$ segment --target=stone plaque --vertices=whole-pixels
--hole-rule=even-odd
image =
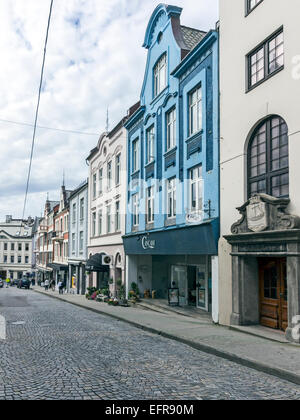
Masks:
[[[247,207],[247,224],[250,231],[257,232],[261,232],[267,229],[268,223],[267,206],[265,202],[261,201],[260,197],[256,196],[251,198],[248,206]]]

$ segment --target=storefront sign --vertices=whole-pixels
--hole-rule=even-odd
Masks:
[[[186,219],[186,223],[190,224],[194,224],[201,223],[203,220],[203,212],[198,212],[194,213],[191,213],[187,214]]]
[[[155,240],[151,240],[146,236],[145,235],[142,239],[142,246],[144,250],[153,249],[155,249],[156,245],[156,241]]]
[[[169,289],[168,290],[168,297],[169,305],[172,306],[179,306],[179,288],[171,288]]]

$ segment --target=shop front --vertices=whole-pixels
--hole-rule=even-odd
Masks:
[[[69,260],[69,274],[68,279],[69,277],[68,289],[69,293],[70,291],[75,294],[79,294],[84,295],[86,292],[86,273],[85,264],[84,262],[74,261],[76,260],[72,261]]]
[[[51,284],[51,282],[53,278],[53,270],[50,268],[42,268],[38,267],[37,272],[37,281],[38,285],[40,285],[44,284],[45,280],[48,280]]]
[[[47,266],[53,269],[53,278],[55,281],[56,287],[60,281],[64,283],[65,287],[67,287],[68,281],[68,266],[66,265],[59,264],[55,263],[51,263]]]
[[[154,231],[143,234],[128,235],[124,237],[124,245],[127,258],[127,290],[131,289],[132,283],[136,283],[142,297],[147,296],[166,300],[172,306],[192,306],[207,311],[211,311],[212,297],[212,260],[217,254],[216,240],[212,223],[179,228],[167,229],[163,231]]]
[[[98,290],[110,287],[109,286],[109,279],[110,269],[109,264],[103,262],[103,258],[108,255],[101,253],[96,253],[98,254],[91,255],[86,264],[86,272],[92,277],[92,281],[89,285],[89,287],[94,287]]]
[[[257,194],[245,203],[239,210],[242,216],[241,220],[232,226],[232,235],[224,237],[232,245],[232,304],[231,325],[260,325],[274,329],[284,331],[288,340],[294,342],[300,342],[298,325],[300,316],[300,218],[287,213],[287,208],[289,204],[289,199],[277,199],[264,194]]]

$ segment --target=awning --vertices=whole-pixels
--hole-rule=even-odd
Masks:
[[[107,265],[102,265],[102,254],[95,254],[87,261],[86,266],[86,271],[97,272],[109,272],[109,266]]]
[[[46,265],[48,266],[46,267],[49,267],[55,270],[60,271],[68,271],[68,266],[54,263],[50,263]]]
[[[125,252],[128,255],[212,255],[210,256],[217,255],[217,241],[218,233],[213,223],[209,222],[203,224],[180,228],[165,229],[164,231],[150,232],[146,232],[141,234],[127,235],[123,237]]]

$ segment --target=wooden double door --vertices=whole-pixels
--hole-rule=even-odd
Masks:
[[[278,258],[259,259],[259,270],[260,292],[260,323],[264,326],[285,331],[288,326],[287,275],[287,265],[286,258],[282,259]]]

